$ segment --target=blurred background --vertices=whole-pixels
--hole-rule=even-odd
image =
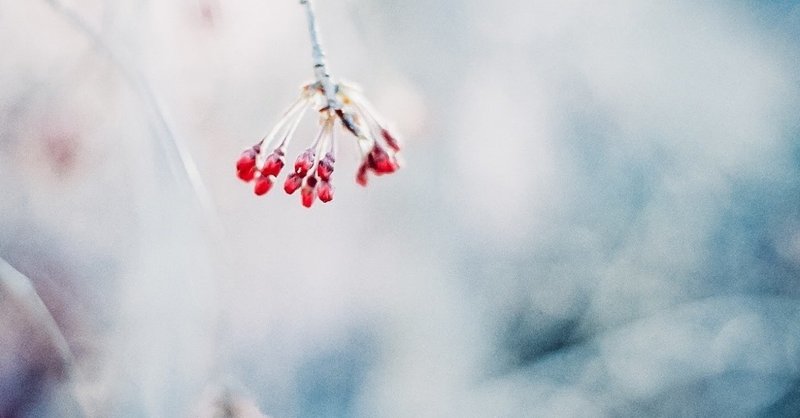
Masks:
[[[358,161],[357,149],[343,141],[335,174],[336,200],[309,210],[279,190],[259,198],[233,174],[238,154],[268,131],[313,75],[305,16],[297,0],[0,0],[0,417],[487,417],[800,416],[800,1],[637,1],[318,0],[315,5],[332,75],[358,83],[405,141],[404,169],[360,187],[353,182]],[[301,125],[290,160],[315,133],[317,123],[309,117]]]

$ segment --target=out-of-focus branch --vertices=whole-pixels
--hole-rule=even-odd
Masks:
[[[47,337],[48,341],[54,349],[61,367],[63,367],[72,396],[81,408],[83,416],[86,416],[86,409],[76,391],[74,385],[77,372],[75,361],[64,336],[61,332],[55,320],[35,289],[29,278],[18,271],[1,257],[0,259],[0,296],[6,296],[18,307],[23,310],[25,317],[31,319]]]
[[[170,161],[169,167],[172,174],[179,182],[185,182],[194,192],[207,214],[214,214],[209,194],[204,184],[194,161],[183,143],[175,134],[157,95],[145,78],[131,61],[116,48],[112,48],[104,38],[91,25],[72,9],[64,5],[58,0],[43,0],[56,12],[68,21],[78,30],[90,39],[98,51],[104,53],[117,68],[143,102],[153,124],[153,128],[160,138],[165,139],[159,141],[161,149],[166,153]]]

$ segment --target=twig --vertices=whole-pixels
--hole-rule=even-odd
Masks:
[[[300,4],[305,6],[309,33],[312,46],[312,56],[316,81],[319,83],[322,90],[328,103],[328,107],[334,110],[339,110],[342,106],[336,96],[336,87],[331,78],[325,59],[325,55],[323,51],[319,40],[317,24],[311,0],[300,0]]]

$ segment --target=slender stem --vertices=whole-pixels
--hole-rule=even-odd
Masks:
[[[289,126],[288,130],[285,132],[282,140],[277,148],[285,152],[286,146],[293,136],[299,125],[299,124],[308,108],[308,103],[306,103],[295,117],[291,124]]]
[[[335,161],[337,149],[336,137],[335,120],[335,118],[333,123],[331,123],[330,144],[329,151],[331,158]]]
[[[313,148],[315,157],[314,162],[310,170],[309,169],[310,177],[314,176],[320,163],[323,158],[323,152],[329,139],[332,130],[334,118],[329,116],[325,121],[315,141],[309,149]]]
[[[336,97],[336,88],[328,71],[324,53],[319,40],[317,24],[311,0],[300,0],[300,4],[305,6],[309,33],[312,46],[312,57],[314,65],[314,71],[316,80],[319,84],[326,98],[329,107],[333,109],[341,109],[341,104]]]
[[[304,94],[288,108],[270,132],[262,138],[262,140],[257,144],[260,146],[269,146],[270,144],[287,125],[287,124],[291,125],[290,121],[298,120],[302,115],[301,111],[304,113],[308,105],[309,98]]]

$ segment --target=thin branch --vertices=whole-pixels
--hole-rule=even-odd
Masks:
[[[209,192],[194,161],[183,142],[174,132],[158,97],[143,74],[137,70],[137,66],[123,55],[119,53],[120,49],[114,48],[84,19],[72,9],[62,4],[60,0],[43,0],[57,13],[63,17],[92,42],[99,53],[105,54],[138,96],[146,113],[151,121],[151,127],[159,139],[156,143],[166,155],[169,162],[168,168],[173,178],[189,188],[200,207],[210,233],[216,243],[223,243],[225,234]],[[229,263],[231,259],[228,246],[218,245],[220,257],[225,263]]]
[[[19,306],[24,309],[27,317],[32,319],[33,323],[39,326],[55,349],[61,364],[64,368],[68,384],[73,397],[81,409],[84,416],[86,416],[86,409],[75,389],[74,384],[77,371],[74,357],[70,350],[66,339],[60,330],[55,320],[35,289],[29,278],[18,271],[2,258],[0,258],[0,294],[5,293]]]
[[[107,55],[109,59],[117,68],[143,102],[153,122],[153,127],[160,136],[168,141],[159,141],[161,148],[167,155],[170,161],[179,161],[179,167],[170,163],[169,168],[176,180],[184,182],[194,191],[196,197],[207,214],[214,214],[213,208],[209,194],[204,184],[194,161],[183,143],[175,134],[166,116],[159,99],[145,78],[128,59],[112,48],[94,28],[72,9],[64,5],[58,0],[43,0],[56,12],[62,16],[77,29],[91,40],[99,51]]]
[[[300,4],[305,6],[309,33],[312,46],[312,58],[314,65],[314,71],[316,80],[320,85],[330,108],[336,110],[341,108],[341,104],[336,97],[336,88],[328,71],[324,53],[319,40],[317,23],[311,0],[300,0]]]

